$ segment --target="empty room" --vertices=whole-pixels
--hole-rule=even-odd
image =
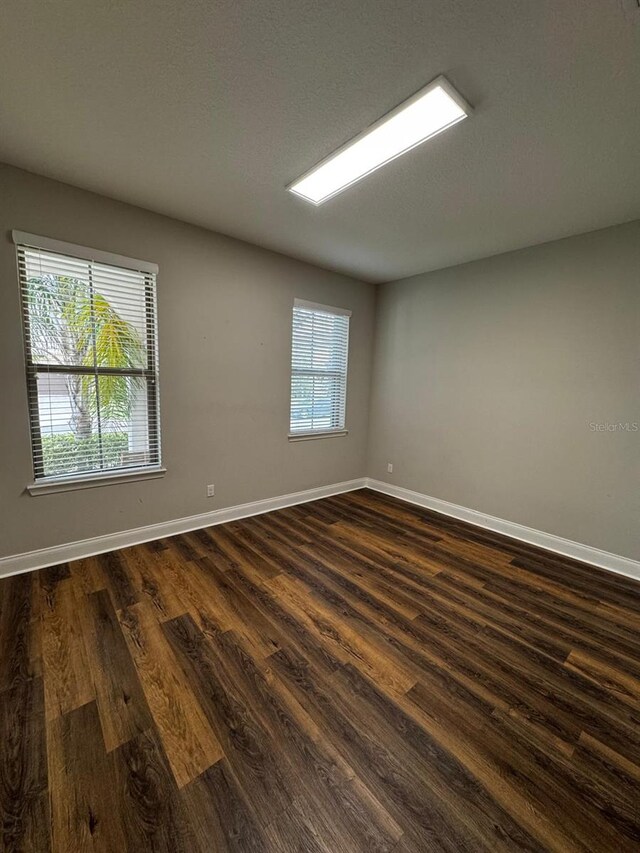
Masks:
[[[515,853],[638,853],[640,849],[640,5],[638,0],[211,0],[63,0],[4,0],[0,40],[0,853]]]

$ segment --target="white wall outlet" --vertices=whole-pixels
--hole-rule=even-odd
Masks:
[[[389,473],[393,473],[393,464],[391,463],[387,463],[387,472]]]
[[[211,497],[215,496],[215,488],[214,484],[210,484],[208,485],[207,486],[207,497]]]

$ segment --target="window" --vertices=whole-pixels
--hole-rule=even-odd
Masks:
[[[345,417],[349,322],[351,311],[323,306],[296,299],[293,307],[290,437],[295,438],[345,433]]]
[[[136,472],[160,472],[155,282],[157,266],[14,231],[21,293],[35,490],[38,485],[72,479],[91,479]]]

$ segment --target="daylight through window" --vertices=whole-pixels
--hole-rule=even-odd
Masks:
[[[156,324],[155,265],[131,261],[131,267],[102,262],[102,253],[81,249],[83,258],[48,249],[52,241],[41,240],[47,248],[30,245],[16,237],[24,327],[29,409],[35,480],[160,466]]]
[[[290,434],[294,436],[343,432],[345,428],[345,418],[349,325],[350,311],[295,300],[293,311]]]

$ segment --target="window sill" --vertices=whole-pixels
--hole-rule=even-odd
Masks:
[[[288,437],[290,442],[302,441],[334,437],[344,436],[348,434],[348,430],[344,429],[340,430],[334,430],[320,431],[305,433],[290,433]]]
[[[71,477],[47,478],[27,485],[26,489],[33,496],[64,492],[122,483],[139,481],[163,477],[166,472],[166,468],[158,467],[102,474]]]

